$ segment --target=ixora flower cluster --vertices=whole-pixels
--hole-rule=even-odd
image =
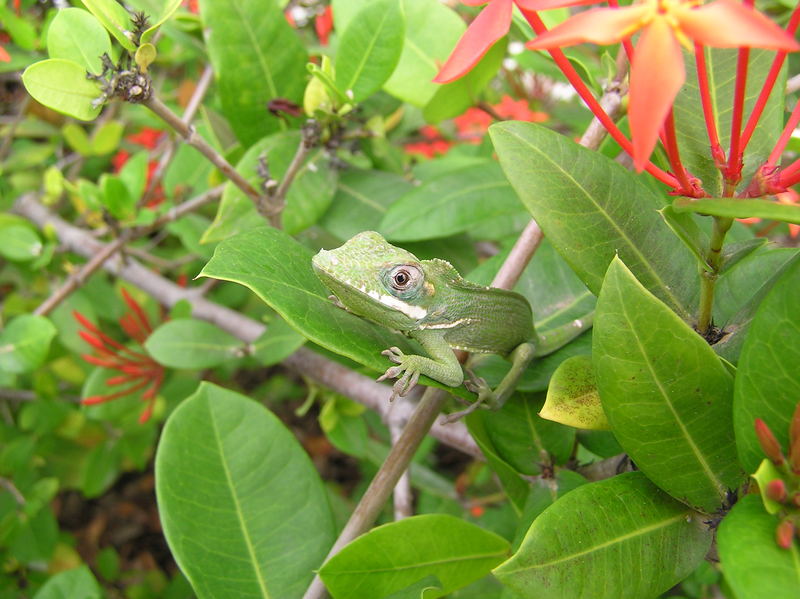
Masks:
[[[780,444],[773,433],[764,421],[757,418],[754,423],[757,437],[766,458],[754,476],[759,485],[766,510],[780,519],[775,532],[777,544],[784,549],[790,549],[794,535],[800,537],[800,403],[798,403],[789,426],[789,446],[788,459],[784,456]]]
[[[515,4],[538,37],[527,43],[529,49],[547,50],[580,96],[620,146],[631,155],[638,171],[644,170],[672,188],[675,194],[697,197],[709,195],[681,163],[672,109],[674,101],[686,78],[682,47],[694,55],[711,156],[724,176],[724,196],[733,196],[741,177],[744,151],[763,111],[788,52],[800,49],[793,36],[800,21],[800,12],[795,9],[785,30],[752,7],[753,1],[717,0],[706,4],[693,0],[642,0],[626,7],[619,7],[616,0],[609,0],[609,6],[581,11],[549,31],[537,12],[560,7],[595,4],[598,0],[489,0],[462,0],[469,5],[487,4],[471,24],[436,78],[441,83],[452,81],[467,73],[493,45],[508,32]],[[630,61],[629,102],[630,140],[625,136],[606,113],[560,49],[585,42],[603,45],[621,43]],[[705,46],[720,48],[739,48],[729,147],[727,151],[721,146],[714,111],[725,107],[713,106],[705,61]],[[781,192],[800,180],[800,160],[778,172],[777,161],[800,117],[800,108],[796,107],[782,135],[744,195],[755,196]],[[745,91],[750,47],[777,51],[764,85],[751,113],[743,128]],[[649,160],[659,138],[670,162],[670,172],[665,172]]]

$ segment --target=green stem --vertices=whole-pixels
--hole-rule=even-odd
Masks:
[[[698,313],[697,330],[701,335],[705,335],[712,323],[712,312],[715,288],[716,283],[722,263],[722,250],[725,237],[734,219],[714,216],[712,234],[706,259],[708,267],[701,268],[701,293]]]

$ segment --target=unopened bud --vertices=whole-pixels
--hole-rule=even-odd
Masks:
[[[800,492],[795,492],[792,497],[792,503],[793,503],[795,507],[799,507],[800,509]]]
[[[795,531],[793,522],[788,517],[779,523],[776,529],[776,544],[783,549],[790,549]]]
[[[787,491],[785,483],[782,479],[774,479],[768,482],[764,492],[766,497],[779,503],[784,503],[787,498]]]
[[[800,475],[800,441],[790,444],[789,459],[790,468],[795,475]]]
[[[755,431],[762,449],[767,457],[777,466],[781,466],[785,460],[782,454],[779,443],[765,422],[759,418],[755,418]]]
[[[790,452],[796,446],[800,446],[800,402],[797,403],[790,425],[790,433],[789,437],[790,443]]]

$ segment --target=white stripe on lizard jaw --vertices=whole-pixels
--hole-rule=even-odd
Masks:
[[[395,297],[388,295],[383,295],[377,298],[380,303],[388,307],[390,307],[399,311],[411,318],[418,320],[427,316],[427,310],[419,306],[415,306],[407,303]],[[370,292],[371,296],[375,292]]]

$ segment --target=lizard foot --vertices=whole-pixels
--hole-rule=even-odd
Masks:
[[[405,396],[409,391],[415,387],[420,376],[420,370],[415,367],[413,358],[417,356],[406,356],[398,347],[392,347],[383,351],[381,355],[386,355],[390,360],[399,365],[388,368],[385,373],[375,380],[379,382],[393,378],[400,377],[393,385],[390,401],[393,401],[397,397]]]

